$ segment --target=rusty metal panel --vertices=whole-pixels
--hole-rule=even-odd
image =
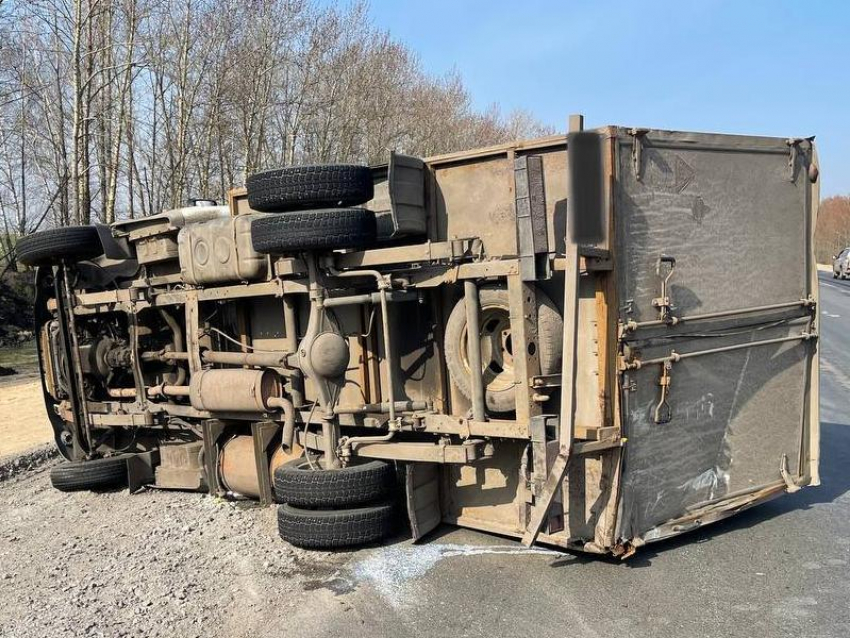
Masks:
[[[181,272],[185,281],[191,284],[202,285],[229,282],[257,280],[266,276],[267,258],[254,250],[251,241],[250,229],[252,217],[247,214],[235,217],[221,218],[188,225],[181,229],[177,236],[177,243]]]
[[[542,157],[545,188],[546,192],[546,213],[549,251],[562,255],[565,251],[567,200],[568,177],[566,144],[564,144],[554,149],[548,149],[544,152],[539,152],[537,156]]]
[[[576,388],[575,421],[577,426],[594,427],[602,425],[603,421],[600,398],[599,352],[598,333],[598,319],[595,282],[592,276],[583,276],[579,278],[578,290],[579,294],[578,307],[578,325],[576,341]]]
[[[801,443],[818,424],[811,419],[812,388],[810,375],[816,350],[816,308],[803,300],[812,297],[811,221],[806,143],[796,155],[786,139],[633,130],[620,130],[615,201],[615,249],[620,323],[625,328],[620,345],[627,371],[621,375],[625,445],[619,536],[625,539],[654,535],[653,529],[712,503],[786,480],[805,483]],[[667,358],[665,363],[638,365]],[[766,307],[786,303],[785,309]]]
[[[794,183],[787,179],[789,148],[783,138],[751,145],[752,138],[714,135],[678,134],[654,131],[641,136],[640,175],[635,174],[633,155],[634,137],[627,135],[620,138],[620,160],[616,198],[620,293],[622,300],[632,302],[628,318],[638,321],[656,317],[651,301],[658,296],[658,280],[654,270],[658,255],[667,254],[677,258],[671,294],[679,314],[704,313],[799,299],[808,294],[805,192],[803,175]],[[747,291],[743,299],[734,292]]]
[[[412,536],[415,543],[439,525],[442,517],[440,505],[440,468],[439,464],[421,463],[405,463],[405,497]]]
[[[541,263],[540,256],[545,256],[549,251],[546,211],[546,198],[542,157],[535,155],[524,155],[515,158],[516,227],[520,258],[520,270],[523,281],[532,281],[545,276],[545,270],[541,267],[548,265],[545,261]]]
[[[436,211],[441,239],[458,239],[476,237],[484,237],[484,248],[488,256],[514,256],[518,254],[515,224],[514,178],[513,166],[506,155],[489,160],[440,167],[436,170],[437,194]]]
[[[443,343],[436,340],[434,308],[412,301],[390,304],[389,322],[395,353],[395,361],[387,363],[383,351],[383,338],[379,318],[374,318],[372,331],[379,336],[377,351],[381,359],[381,387],[388,388],[387,365],[392,365],[396,399],[402,401],[425,401],[436,399],[438,407],[442,404],[441,398],[443,385],[441,352]]]
[[[521,441],[515,442],[500,441],[495,446],[495,453],[492,458],[479,461],[474,464],[458,466],[444,466],[442,474],[442,495],[444,518],[450,522],[460,522],[471,527],[496,526],[505,534],[520,535],[525,525],[526,505],[522,490],[523,479],[520,475],[522,457],[527,444]]]
[[[376,212],[379,238],[384,239],[423,234],[427,232],[426,185],[427,167],[422,159],[397,153],[392,151],[387,165],[373,169],[375,179],[373,199],[365,206]]]

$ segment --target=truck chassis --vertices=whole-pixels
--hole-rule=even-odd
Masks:
[[[403,511],[418,541],[442,521],[573,549],[627,557],[644,543],[682,533],[818,480],[817,299],[812,240],[817,198],[817,161],[812,141],[682,133],[612,127],[586,132],[576,117],[570,134],[421,160],[393,153],[384,166],[293,167],[254,175],[221,206],[193,206],[107,226],[50,230],[20,240],[19,259],[38,267],[36,321],[45,403],[65,462],[51,476],[58,489],[90,489],[126,481],[130,488],[194,489],[279,503],[280,535],[306,547],[347,546],[386,538]],[[748,250],[762,241],[766,231],[775,270],[760,281],[745,269]]]

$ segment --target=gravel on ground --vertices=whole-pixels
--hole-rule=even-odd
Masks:
[[[0,484],[0,635],[5,638],[34,638],[75,636],[212,638],[216,636],[299,635],[297,629],[281,625],[274,631],[275,619],[298,615],[299,593],[332,575],[346,558],[346,553],[308,552],[290,546],[277,538],[275,509],[246,501],[229,501],[201,494],[150,490],[132,496],[125,490],[100,493],[84,492],[62,493],[49,486],[49,466],[60,461],[42,459],[39,465],[25,469],[32,462],[24,462],[18,472]]]

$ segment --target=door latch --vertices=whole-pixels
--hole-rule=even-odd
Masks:
[[[653,419],[656,424],[663,424],[672,421],[673,411],[669,401],[669,396],[672,377],[672,360],[667,360],[662,365],[661,375],[659,381],[659,385],[661,389],[659,401],[654,410]]]
[[[672,276],[676,261],[674,257],[662,254],[658,259],[656,263],[656,274],[661,282],[661,286],[660,296],[652,300],[652,306],[658,309],[659,313],[659,320],[668,325],[674,325],[678,322],[678,318],[674,317],[671,312],[672,306],[669,294],[668,287],[669,280]],[[665,273],[665,263],[668,267]]]

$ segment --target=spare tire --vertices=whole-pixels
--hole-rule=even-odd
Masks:
[[[273,215],[259,216],[251,221],[251,231],[252,245],[257,252],[265,254],[279,254],[288,252],[310,250],[326,250],[364,247],[374,242],[377,236],[375,216],[373,212],[362,208],[342,208],[294,212],[284,215]]]
[[[394,485],[395,473],[393,466],[385,461],[374,460],[358,465],[353,465],[343,468],[321,469],[312,469],[319,461],[310,462],[305,458],[299,458],[286,463],[277,468],[274,473],[274,489],[278,502],[306,508],[328,508],[357,506],[382,500],[389,495]]]
[[[103,489],[127,485],[127,457],[123,455],[77,462],[71,461],[61,463],[51,468],[50,475],[51,484],[58,490],[67,492],[71,491]]]
[[[371,543],[385,538],[393,531],[394,523],[393,517],[394,509],[393,503],[389,502],[360,508],[336,510],[312,510],[296,508],[288,504],[281,505],[278,510],[278,529],[280,537],[298,547],[324,549],[350,547]]]
[[[278,212],[340,206],[344,207],[362,204],[373,198],[374,190],[371,170],[367,166],[353,165],[316,165],[312,166],[295,166],[266,171],[249,176],[246,180],[246,186],[249,205],[254,210],[264,212]]]
[[[497,414],[516,410],[513,352],[516,347],[530,348],[532,344],[514,344],[511,339],[510,306],[508,291],[502,287],[481,288],[479,293],[482,354],[486,409]],[[534,346],[539,358],[541,373],[545,375],[559,373],[561,369],[563,320],[552,300],[538,289],[536,293],[537,305],[537,342]],[[444,352],[451,379],[465,397],[472,399],[470,372],[467,351],[467,327],[465,301],[462,297],[455,305],[446,324],[444,343]]]
[[[15,247],[17,259],[20,263],[29,266],[44,266],[58,263],[63,260],[70,262],[75,262],[93,258],[103,254],[103,248],[97,230],[94,226],[67,226],[33,233],[19,239]]]

